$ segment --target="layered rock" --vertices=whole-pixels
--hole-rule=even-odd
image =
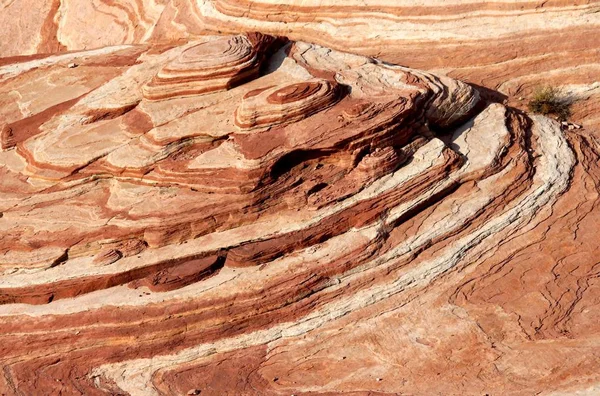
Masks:
[[[163,67],[150,82],[143,87],[144,98],[151,100],[159,100],[177,97],[193,96],[228,89],[258,76],[263,59],[268,53],[269,46],[273,44],[274,38],[257,34],[249,36],[224,37],[217,39],[209,38],[202,42],[191,45],[174,60]]]
[[[70,0],[44,0],[33,3],[29,0],[14,0],[0,5],[0,23],[4,39],[0,44],[0,57],[96,48],[110,45],[187,40],[210,31],[235,33],[255,30],[315,43],[337,49],[380,58],[393,63],[441,73],[500,92],[496,97],[524,110],[533,91],[539,84],[563,87],[567,96],[576,101],[572,118],[592,130],[597,130],[600,125],[600,95],[598,57],[600,46],[596,38],[600,23],[600,0],[566,1],[562,0],[497,2],[469,0],[435,1],[422,1],[417,4],[411,1],[373,0],[339,2],[319,0],[289,0],[276,2],[264,0],[163,0],[157,1],[139,0],[95,1],[84,4]]]
[[[498,2],[462,0],[421,2],[378,0],[336,2],[319,0],[274,2],[262,0],[166,0],[156,1],[122,0],[107,2],[94,1],[83,5],[73,1],[42,0],[30,7],[30,0],[16,0],[0,5],[0,20],[5,39],[0,44],[0,57],[96,48],[110,45],[185,40],[204,34],[208,31],[237,33],[241,31],[257,30],[378,58],[394,63],[441,73],[500,92],[493,95],[525,111],[528,99],[538,85],[562,86],[567,97],[576,102],[573,111],[573,120],[595,131],[600,125],[600,95],[598,59],[599,44],[595,34],[600,26],[599,0],[571,1],[534,1]],[[21,12],[34,7],[35,12]]]
[[[0,154],[0,360],[4,369],[0,389],[7,394],[285,394],[508,394],[593,391],[598,384],[597,291],[598,142],[583,129],[566,134],[555,121],[482,100],[475,88],[450,78],[308,44],[251,34],[240,36],[209,36],[178,45],[137,45],[14,60],[0,68],[2,147]]]
[[[600,1],[527,1],[505,2],[473,1],[426,1],[422,2],[377,0],[336,2],[323,0],[274,2],[265,0],[205,0],[197,3],[206,27],[226,31],[241,29],[257,29],[364,55],[375,56],[390,62],[428,70],[433,70],[498,91],[507,97],[510,105],[526,109],[527,99],[538,85],[563,86],[567,95],[578,102],[574,108],[574,118],[595,131],[600,125],[599,112],[600,87],[595,84],[600,78],[598,63],[599,43],[595,33],[600,27]]]
[[[246,94],[236,112],[235,125],[246,131],[258,128],[270,128],[282,124],[288,124],[296,122],[308,117],[315,113],[320,112],[334,105],[343,95],[342,90],[337,82],[321,79],[315,79],[297,83],[253,91]]]

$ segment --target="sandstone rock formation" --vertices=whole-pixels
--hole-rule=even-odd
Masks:
[[[600,385],[598,257],[599,141],[587,128],[565,132],[557,122],[483,99],[477,89],[451,78],[309,44],[255,33],[231,36],[202,36],[182,43],[122,45],[85,51],[10,59],[0,68],[0,236],[0,388],[3,394],[261,395],[522,394],[596,393]]]
[[[288,0],[284,1],[258,0],[197,0],[199,17],[206,29],[229,32],[253,30],[285,35],[293,39],[309,41],[330,47],[383,59],[392,63],[443,73],[455,78],[484,86],[507,96],[509,105],[525,108],[527,98],[538,84],[548,84],[563,87],[569,96],[578,102],[574,109],[574,117],[592,129],[600,128],[600,68],[597,63],[600,58],[600,4],[600,0],[568,1],[560,0],[544,1],[520,0],[504,2],[475,0],[425,1],[399,0],[353,0],[341,2],[330,0]]]
[[[99,48],[111,45],[142,43],[168,43],[200,36],[208,31],[215,33],[237,33],[241,31],[259,31],[315,43],[337,49],[379,58],[393,63],[443,74],[497,91],[506,96],[509,105],[525,109],[527,98],[538,84],[547,84],[563,87],[568,95],[577,102],[574,108],[574,119],[592,129],[600,128],[600,75],[598,63],[600,56],[600,41],[597,37],[600,26],[600,0],[513,0],[504,2],[479,0],[423,0],[418,2],[406,0],[346,0],[342,2],[330,0],[96,0],[90,1],[60,0],[11,0],[0,2],[0,28],[3,38],[0,42],[0,57]]]

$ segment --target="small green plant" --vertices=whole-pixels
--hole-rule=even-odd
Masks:
[[[533,93],[532,99],[528,102],[528,107],[531,112],[544,115],[553,115],[560,121],[565,121],[571,116],[571,101],[563,95],[562,91],[558,88],[547,86],[543,86],[541,87],[537,87]]]

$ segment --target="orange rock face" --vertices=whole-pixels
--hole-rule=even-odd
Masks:
[[[178,1],[44,2],[25,16],[26,0],[0,4],[0,19],[29,22],[0,44],[0,258],[0,394],[263,395],[527,395],[595,394],[600,392],[599,241],[600,145],[596,129],[595,70],[598,43],[588,35],[598,18],[596,2],[433,2],[332,2]],[[512,108],[542,75],[555,82],[568,74],[562,88],[579,99],[573,111],[585,128],[568,130],[554,120]],[[560,47],[589,54],[589,59],[557,61]],[[544,51],[539,42],[561,32],[556,52]],[[418,67],[424,71],[320,46],[324,45]],[[522,21],[548,27],[538,35],[527,34]],[[454,76],[500,90],[510,97],[459,81]],[[236,32],[232,35],[209,35],[216,30]],[[375,47],[370,33],[383,34]]]
[[[12,0],[0,5],[0,24],[4,39],[0,43],[0,57],[98,48],[110,45],[141,43],[170,43],[203,35],[207,32],[236,34],[247,31],[259,31],[382,59],[389,62],[443,74],[497,91],[496,96],[511,105],[525,110],[528,98],[538,85],[560,86],[576,104],[573,109],[573,120],[594,130],[600,128],[600,87],[597,83],[600,79],[598,63],[600,44],[596,34],[600,28],[600,0],[517,0],[501,2],[478,0],[425,0],[417,2],[410,0],[280,0],[125,0],[80,2],[72,0]]]

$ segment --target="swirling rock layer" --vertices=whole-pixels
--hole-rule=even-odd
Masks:
[[[246,94],[236,112],[235,124],[242,129],[247,130],[259,127],[271,127],[276,125],[294,123],[313,114],[324,110],[337,102],[342,94],[342,90],[335,81],[321,80],[316,79],[284,86],[278,86],[259,92],[254,91]]]
[[[284,36],[350,52],[377,57],[396,64],[438,72],[500,92],[499,98],[508,100],[509,105],[525,109],[528,98],[537,85],[561,86],[577,103],[574,107],[574,120],[596,130],[600,125],[600,68],[598,64],[600,45],[597,35],[600,24],[600,0],[517,0],[504,2],[477,0],[430,0],[417,2],[406,0],[356,0],[340,2],[325,0],[287,0],[283,1],[257,0],[123,0],[82,2],[71,0],[12,0],[0,2],[0,29],[3,39],[0,43],[0,57],[95,48],[111,45],[152,42],[171,42],[201,35],[207,31],[235,33],[252,30]]]
[[[599,142],[586,128],[566,134],[555,121],[482,100],[478,90],[457,80],[301,42],[285,43],[253,34],[227,37],[209,36],[179,45],[137,45],[18,59],[0,67],[2,137],[0,199],[0,388],[3,394],[231,394],[240,395],[379,394],[509,394],[594,392],[600,387],[598,300]],[[275,43],[279,48],[255,50],[263,42]]]
[[[338,2],[322,0],[272,2],[268,0],[204,0],[198,2],[199,13],[207,28],[228,31],[250,28],[312,42],[346,51],[380,58],[390,62],[421,69],[439,71],[452,77],[487,87],[500,93],[499,98],[506,98],[509,104],[525,109],[528,98],[539,84],[562,87],[570,98],[577,101],[574,111],[574,119],[595,129],[600,126],[600,84],[600,67],[598,63],[600,47],[596,32],[600,29],[600,0],[572,1],[535,1],[523,0],[506,2],[463,0],[440,1],[432,0],[418,2],[410,1],[375,0]]]
[[[163,67],[151,81],[143,87],[144,98],[151,100],[159,100],[177,97],[193,96],[221,90],[225,90],[257,76],[263,59],[268,52],[268,47],[274,41],[272,37],[255,34],[251,36],[224,37],[217,39],[208,39],[204,42],[194,44],[181,53],[178,58]]]

